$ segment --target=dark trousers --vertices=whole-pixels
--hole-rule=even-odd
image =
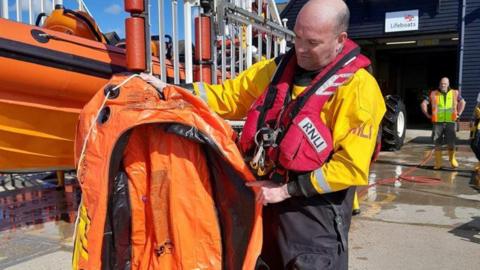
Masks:
[[[449,149],[453,149],[455,148],[456,136],[456,123],[452,122],[442,122],[440,123],[434,123],[433,126],[433,130],[432,135],[435,146],[436,147],[441,147],[445,141],[446,145],[447,144]]]
[[[262,251],[257,269],[281,270],[286,269],[312,269],[320,270],[331,269],[348,270],[348,233],[350,225],[354,192],[356,188],[352,187],[348,189],[323,195],[319,195],[308,198],[302,197],[291,198],[280,203],[269,205],[264,208],[263,222],[264,228],[264,241]]]

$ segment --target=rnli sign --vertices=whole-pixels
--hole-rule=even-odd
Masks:
[[[385,33],[393,32],[410,31],[418,30],[419,20],[418,14],[418,10],[406,10],[408,11],[387,12],[385,16]]]

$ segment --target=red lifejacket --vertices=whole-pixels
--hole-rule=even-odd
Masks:
[[[370,62],[366,57],[360,54],[360,49],[353,41],[347,40],[341,53],[313,79],[310,84],[295,100],[291,100],[291,94],[290,90],[297,65],[295,53],[293,49],[282,58],[278,66],[271,83],[258,100],[253,104],[248,113],[246,122],[240,140],[240,147],[246,157],[252,157],[259,147],[264,147],[267,158],[274,163],[277,168],[279,164],[284,169],[302,172],[311,171],[320,168],[330,155],[333,148],[331,131],[320,118],[320,113],[324,105],[339,86],[346,82],[357,70],[368,66]]]

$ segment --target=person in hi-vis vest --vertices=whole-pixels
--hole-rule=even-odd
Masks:
[[[456,125],[455,124],[456,120],[459,119],[465,107],[465,102],[459,93],[459,91],[450,88],[449,79],[445,77],[440,80],[439,89],[431,91],[428,98],[421,103],[421,109],[427,118],[431,119],[433,126],[433,130],[432,135],[435,147],[435,156],[434,169],[440,169],[442,166],[442,148],[443,136],[445,136],[445,140],[448,147],[449,159],[452,168],[458,168],[458,163],[455,157]],[[431,106],[431,112],[427,110],[429,103]]]

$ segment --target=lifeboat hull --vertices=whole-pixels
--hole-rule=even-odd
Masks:
[[[124,49],[83,38],[7,20],[0,18],[0,167],[0,171],[7,172],[58,170],[74,169],[73,153],[75,128],[80,110],[109,79],[113,74],[126,71],[126,58]],[[158,59],[154,59],[154,74],[160,72]],[[167,76],[173,75],[172,63],[167,63]],[[184,79],[184,71],[180,70],[181,79]]]

